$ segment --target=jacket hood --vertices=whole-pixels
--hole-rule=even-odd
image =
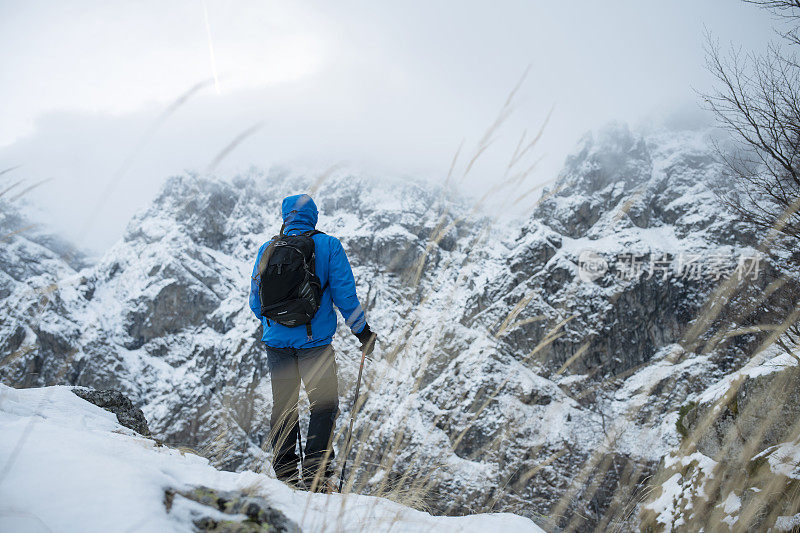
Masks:
[[[300,194],[286,197],[282,203],[282,215],[285,226],[285,230],[292,229],[314,229],[318,220],[318,209],[312,198],[307,194]]]

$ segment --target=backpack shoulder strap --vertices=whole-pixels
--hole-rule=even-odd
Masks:
[[[281,231],[278,235],[273,236],[264,252],[263,252],[258,265],[257,274],[256,278],[260,279],[261,275],[263,274],[266,269],[275,247],[275,242],[282,237],[283,233],[283,228],[282,226]]]
[[[312,237],[317,234],[321,234],[326,235],[324,232],[314,229],[315,230],[310,230],[301,234],[310,237]],[[323,292],[327,289],[328,285],[329,285],[327,279],[326,282],[322,285],[321,290]],[[311,271],[315,273],[315,268],[314,267]],[[313,243],[313,238],[312,241]]]

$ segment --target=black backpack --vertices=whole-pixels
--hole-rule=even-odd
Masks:
[[[262,255],[258,270],[260,282],[259,294],[261,302],[261,315],[270,320],[288,327],[305,325],[309,341],[312,335],[310,322],[320,305],[323,290],[320,279],[315,272],[315,245],[312,236],[322,232],[315,230],[295,235],[284,235],[282,229],[280,234],[274,237]]]

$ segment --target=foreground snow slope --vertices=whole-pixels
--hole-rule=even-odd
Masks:
[[[292,490],[276,480],[250,471],[235,473],[217,470],[204,458],[160,445],[118,424],[114,415],[79,398],[67,386],[19,390],[0,385],[0,515],[0,531],[136,531],[140,532],[193,531],[192,521],[202,510],[200,505],[188,500],[167,510],[164,502],[166,489],[182,490],[201,485],[220,490],[245,490],[257,493],[306,531],[488,531],[521,532],[542,531],[528,519],[510,514],[477,515],[462,517],[435,517],[381,498],[353,495],[322,495]]]

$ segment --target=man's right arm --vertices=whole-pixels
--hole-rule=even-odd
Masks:
[[[261,302],[259,293],[260,285],[260,280],[258,276],[258,267],[261,257],[269,243],[265,243],[259,249],[251,277],[251,281],[249,299],[249,306],[256,317],[260,320],[262,319],[261,311]]]

